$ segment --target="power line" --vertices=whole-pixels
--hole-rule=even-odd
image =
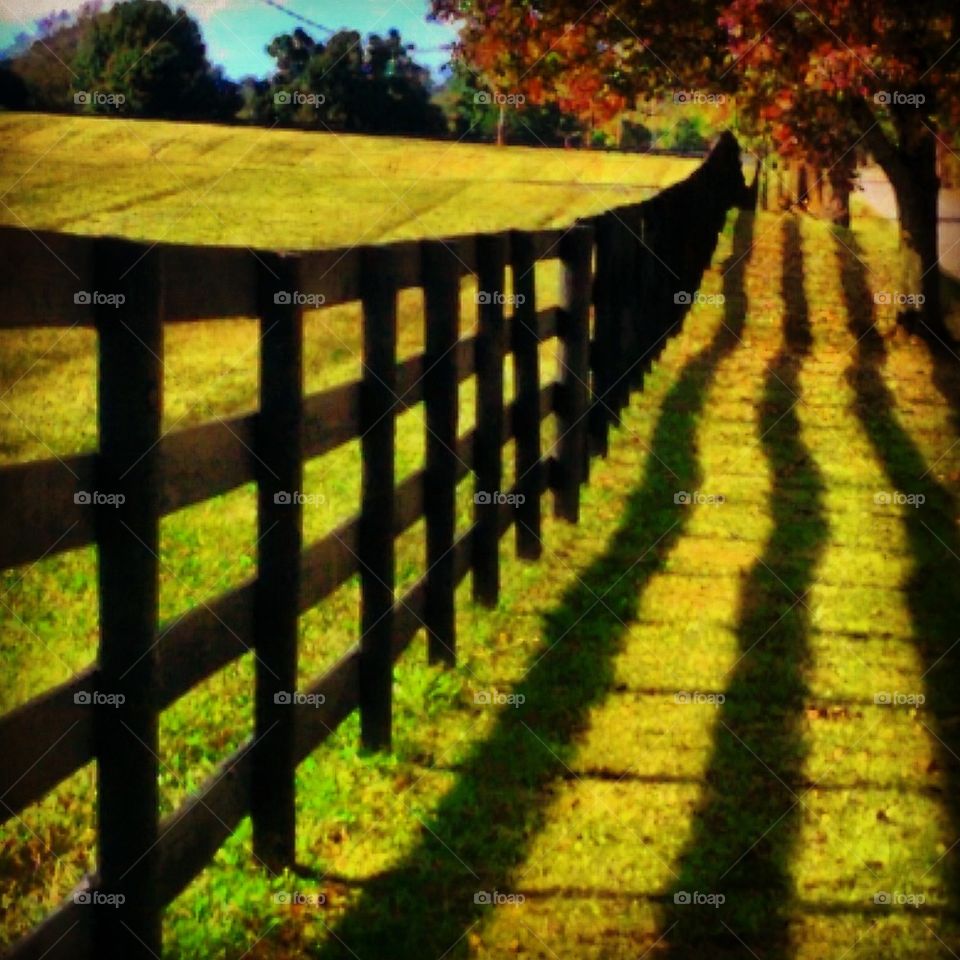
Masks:
[[[299,21],[332,35],[338,32],[292,10],[283,5],[276,0],[263,0],[267,5],[284,13]]]

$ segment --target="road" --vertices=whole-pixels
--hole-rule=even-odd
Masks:
[[[944,271],[960,279],[960,189],[941,190],[940,199],[940,213],[939,244],[941,264]],[[860,174],[860,183],[863,188],[863,197],[867,204],[878,217],[889,219],[897,219],[897,207],[893,190],[884,174],[877,167],[870,167],[862,170]]]

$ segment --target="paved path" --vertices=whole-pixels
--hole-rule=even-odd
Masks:
[[[940,199],[940,215],[939,242],[941,261],[944,271],[960,278],[960,190],[941,190]],[[866,202],[876,215],[886,219],[897,219],[897,206],[893,190],[884,174],[878,168],[872,167],[862,170],[860,182],[864,189],[863,195]]]

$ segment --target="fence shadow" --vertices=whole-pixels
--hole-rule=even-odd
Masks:
[[[791,785],[800,782],[805,752],[801,725],[807,692],[803,668],[807,660],[810,614],[805,601],[829,533],[823,501],[826,484],[800,437],[800,424],[794,408],[799,401],[799,372],[812,343],[803,283],[803,264],[797,220],[784,218],[782,296],[786,311],[783,345],[767,372],[758,425],[763,449],[775,480],[768,505],[774,526],[762,556],[758,557],[743,585],[737,629],[739,655],[726,684],[725,701],[718,711],[714,750],[705,779],[709,787],[681,863],[673,898],[665,910],[663,929],[670,957],[747,956],[754,949],[767,960],[788,956],[788,935],[783,907],[793,893],[788,869],[796,841],[799,800]],[[725,897],[719,907],[706,897]]]
[[[548,649],[514,690],[526,698],[522,708],[503,712],[492,734],[465,760],[456,783],[425,827],[423,840],[396,869],[367,883],[359,901],[336,926],[318,954],[326,959],[356,956],[380,956],[386,948],[395,960],[433,956],[459,957],[467,953],[465,933],[490,909],[474,901],[477,891],[509,888],[509,875],[524,862],[531,839],[544,825],[548,782],[564,774],[590,709],[606,697],[613,682],[612,659],[620,647],[624,623],[636,615],[638,597],[683,529],[683,508],[673,502],[678,489],[696,489],[698,474],[695,441],[698,420],[717,364],[736,347],[742,322],[742,277],[752,240],[753,215],[740,211],[734,230],[733,267],[727,277],[727,323],[700,352],[690,359],[664,401],[652,439],[647,471],[640,485],[631,493],[622,521],[603,556],[586,569],[556,607],[544,616],[544,647]]]
[[[956,693],[960,679],[960,649],[955,646],[960,635],[960,613],[956,604],[957,586],[960,581],[960,536],[956,523],[957,505],[951,493],[934,478],[932,468],[897,418],[895,398],[884,381],[883,371],[888,359],[886,344],[875,328],[873,299],[861,250],[852,234],[846,233],[836,243],[850,333],[857,339],[854,362],[846,376],[855,393],[857,415],[890,486],[896,492],[923,496],[922,506],[900,508],[912,560],[910,577],[903,585],[913,626],[914,638],[923,666],[925,709],[919,717],[933,739],[939,767],[945,772],[943,799],[949,811],[954,834],[960,833],[960,728],[957,724]],[[949,887],[954,906],[960,897],[960,864],[956,847],[950,849],[939,866]],[[955,371],[948,380],[956,385]],[[949,375],[941,368],[939,376],[945,378]],[[938,364],[951,362],[940,356]]]

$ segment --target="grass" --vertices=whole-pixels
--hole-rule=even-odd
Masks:
[[[561,226],[616,205],[637,201],[693,172],[699,161],[550,149],[492,147],[383,137],[348,136],[209,125],[0,113],[0,225],[28,225],[33,228],[124,236],[132,239],[249,246],[261,249],[293,249],[341,246],[462,233]]]
[[[895,235],[875,222],[851,234],[808,220],[763,214],[732,219],[701,289],[726,301],[696,306],[613,435],[610,456],[593,469],[578,528],[547,519],[543,562],[520,564],[504,541],[502,602],[493,612],[472,607],[467,583],[457,599],[462,662],[451,672],[426,667],[422,641],[415,642],[398,666],[395,750],[391,756],[362,755],[354,716],[298,772],[298,872],[272,878],[252,859],[247,821],[165,915],[165,944],[170,958],[399,957],[656,957],[936,958],[960,949],[956,908],[959,750],[955,699],[957,613],[950,599],[960,563],[956,511],[960,472],[956,366],[895,331],[893,314],[874,306],[870,291],[889,284]],[[87,664],[96,645],[95,555],[83,549],[4,574],[0,647],[5,710]],[[3,459],[10,461],[93,448],[92,345],[79,331],[9,336],[0,347],[4,383],[25,374],[3,398]],[[89,768],[67,781],[5,833],[0,850],[7,941],[41,919],[93,863],[93,777]],[[246,489],[164,520],[162,610],[166,620],[250,574],[254,535],[252,489]],[[240,323],[172,326],[167,332],[166,428],[253,407],[255,327]],[[252,672],[247,658],[202,686],[162,715],[163,808],[170,811],[250,731]],[[339,308],[309,315],[308,390],[356,376],[356,314]],[[302,678],[313,676],[357,636],[355,582],[301,621]],[[307,492],[324,492],[327,504],[306,517],[310,541],[356,510],[358,450],[352,445],[308,466]],[[412,410],[398,431],[402,477],[422,461],[422,419]],[[398,568],[406,584],[422,569],[422,530],[416,527],[400,544]],[[417,296],[400,309],[404,353],[422,346]],[[494,688],[524,697],[520,707],[479,705],[474,694]],[[922,508],[875,502],[883,491],[924,495]],[[876,703],[881,692],[925,695],[922,707]],[[324,899],[324,905],[277,905],[274,894],[293,891]],[[719,907],[676,904],[676,894],[724,895]],[[720,503],[677,504],[679,490],[726,498]],[[483,890],[514,897],[494,907],[475,900]],[[880,891],[925,902],[874,903]],[[459,523],[469,521],[469,488],[460,495]],[[461,428],[473,417],[468,383]],[[544,303],[556,277],[542,271]]]

